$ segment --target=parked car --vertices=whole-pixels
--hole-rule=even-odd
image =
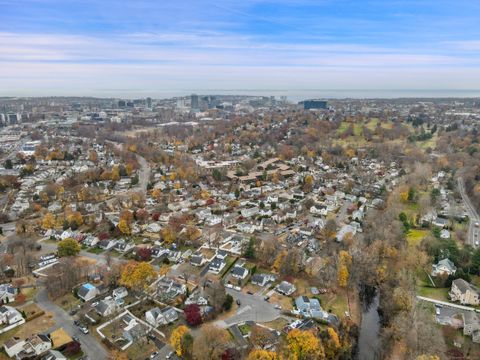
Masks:
[[[253,292],[249,291],[247,291],[247,294],[252,295],[253,295]]]
[[[150,359],[154,359],[158,354],[158,352],[154,352],[150,355]]]
[[[270,298],[269,296],[265,296],[264,299],[264,301],[268,302]]]
[[[172,350],[167,356],[166,354],[166,359],[171,359],[173,357],[174,353]]]
[[[241,301],[238,299],[237,298],[236,303],[239,307],[241,305]]]
[[[82,325],[83,326],[79,326],[80,331],[84,334],[88,334],[89,332],[88,328]]]
[[[274,307],[275,309],[280,310],[283,308],[278,304],[277,303]]]

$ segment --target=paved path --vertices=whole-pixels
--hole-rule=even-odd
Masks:
[[[480,310],[471,307],[460,305],[454,303],[442,301],[426,297],[420,296],[415,296],[420,300],[425,301],[440,305],[445,306],[456,308],[463,310],[471,311],[480,312]]]
[[[38,293],[35,300],[39,307],[43,309],[46,312],[53,313],[56,324],[54,328],[50,329],[50,331],[62,327],[69,335],[78,337],[84,352],[91,360],[105,360],[108,356],[108,352],[98,341],[92,334],[83,334],[73,323],[73,318],[66,312],[51,301],[48,297],[46,289],[42,288]]]
[[[463,200],[466,209],[468,213],[469,219],[469,227],[468,232],[467,243],[474,247],[477,247],[476,242],[480,240],[480,235],[475,236],[476,233],[477,235],[480,231],[475,225],[476,222],[480,222],[480,218],[475,208],[472,204],[466,192],[463,179],[460,176],[457,180],[458,184],[458,188]]]

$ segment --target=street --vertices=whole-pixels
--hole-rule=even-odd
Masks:
[[[107,358],[108,354],[106,350],[93,335],[81,333],[77,327],[73,323],[73,318],[67,314],[64,310],[49,300],[46,289],[41,288],[36,296],[35,301],[45,312],[49,312],[54,314],[56,324],[55,327],[49,330],[50,332],[58,328],[62,327],[69,335],[78,337],[82,346],[82,349],[89,359],[102,360]]]
[[[255,295],[251,295],[231,289],[226,289],[226,292],[232,296],[236,300],[240,300],[241,304],[237,310],[236,314],[225,320],[220,320],[216,321],[216,325],[225,328],[231,325],[241,323],[246,321],[265,322],[273,321],[281,316],[281,311],[274,308],[274,304],[265,301],[262,297]]]
[[[469,226],[467,239],[467,243],[473,247],[477,247],[478,240],[480,235],[477,235],[480,229],[475,226],[475,223],[480,222],[480,218],[477,213],[475,208],[472,204],[466,192],[463,179],[460,176],[457,180],[458,184],[458,188],[461,195],[467,212],[469,217]]]

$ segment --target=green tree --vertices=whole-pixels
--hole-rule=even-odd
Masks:
[[[66,238],[58,243],[57,249],[59,257],[75,256],[80,252],[81,248],[79,244],[75,239],[71,238]]]
[[[255,257],[255,240],[252,236],[249,240],[249,241],[244,253],[244,257],[248,259],[254,259]]]

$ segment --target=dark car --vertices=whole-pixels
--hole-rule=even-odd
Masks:
[[[264,301],[268,302],[270,298],[269,296],[265,296],[264,299]]]
[[[238,299],[237,298],[236,303],[239,307],[241,305],[241,301]]]
[[[73,321],[74,325],[79,326],[80,326],[80,325],[79,321],[75,320]]]
[[[252,295],[253,295],[253,292],[249,291],[247,291],[247,294]]]

